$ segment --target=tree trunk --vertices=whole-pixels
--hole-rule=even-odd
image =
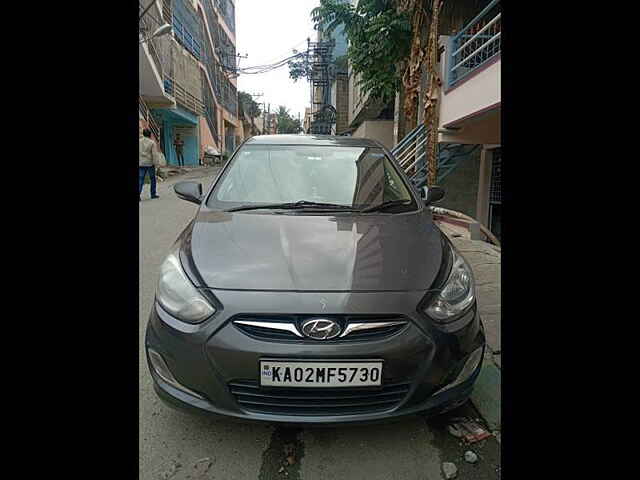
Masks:
[[[439,113],[438,105],[441,83],[441,79],[437,70],[438,40],[439,35],[438,32],[439,12],[444,0],[433,0],[433,16],[432,16],[426,55],[427,61],[427,70],[429,77],[424,109],[424,122],[427,129],[426,142],[427,186],[435,185],[437,181],[437,155],[438,135]]]
[[[404,107],[405,119],[405,125],[408,130],[415,128],[416,122],[420,84],[421,68],[425,53],[422,44],[421,33],[425,15],[422,5],[422,0],[411,0],[402,5],[405,10],[412,13],[412,42],[408,64],[403,75],[402,82],[405,89]]]

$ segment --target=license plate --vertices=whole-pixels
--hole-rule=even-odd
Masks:
[[[260,360],[260,386],[305,387],[343,387],[382,386],[382,361],[354,362],[290,361],[276,361]]]

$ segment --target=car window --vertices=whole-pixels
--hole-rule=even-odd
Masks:
[[[302,200],[337,204],[364,208],[392,200],[412,200],[411,210],[416,208],[407,187],[390,161],[381,149],[361,147],[244,145],[237,153],[231,165],[219,182],[210,198],[210,207],[225,208],[239,204],[295,202]]]

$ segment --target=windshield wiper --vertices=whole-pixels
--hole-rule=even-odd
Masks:
[[[386,201],[376,205],[362,209],[358,212],[363,213],[378,211],[394,206],[405,205],[409,204],[413,201],[405,199],[406,200],[394,200]]]
[[[244,205],[224,210],[227,212],[231,212],[247,210],[268,209],[291,209],[314,208],[337,210],[347,210],[354,211],[353,207],[347,205],[343,205],[328,203],[317,202],[302,200],[295,202],[281,203],[254,205]]]

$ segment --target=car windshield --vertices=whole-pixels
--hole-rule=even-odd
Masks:
[[[408,189],[390,160],[380,148],[324,146],[245,145],[240,149],[210,197],[208,203],[210,207],[225,209],[241,206],[300,202],[301,201],[344,206],[360,210],[392,202],[388,207],[390,212],[415,210],[416,205]]]

